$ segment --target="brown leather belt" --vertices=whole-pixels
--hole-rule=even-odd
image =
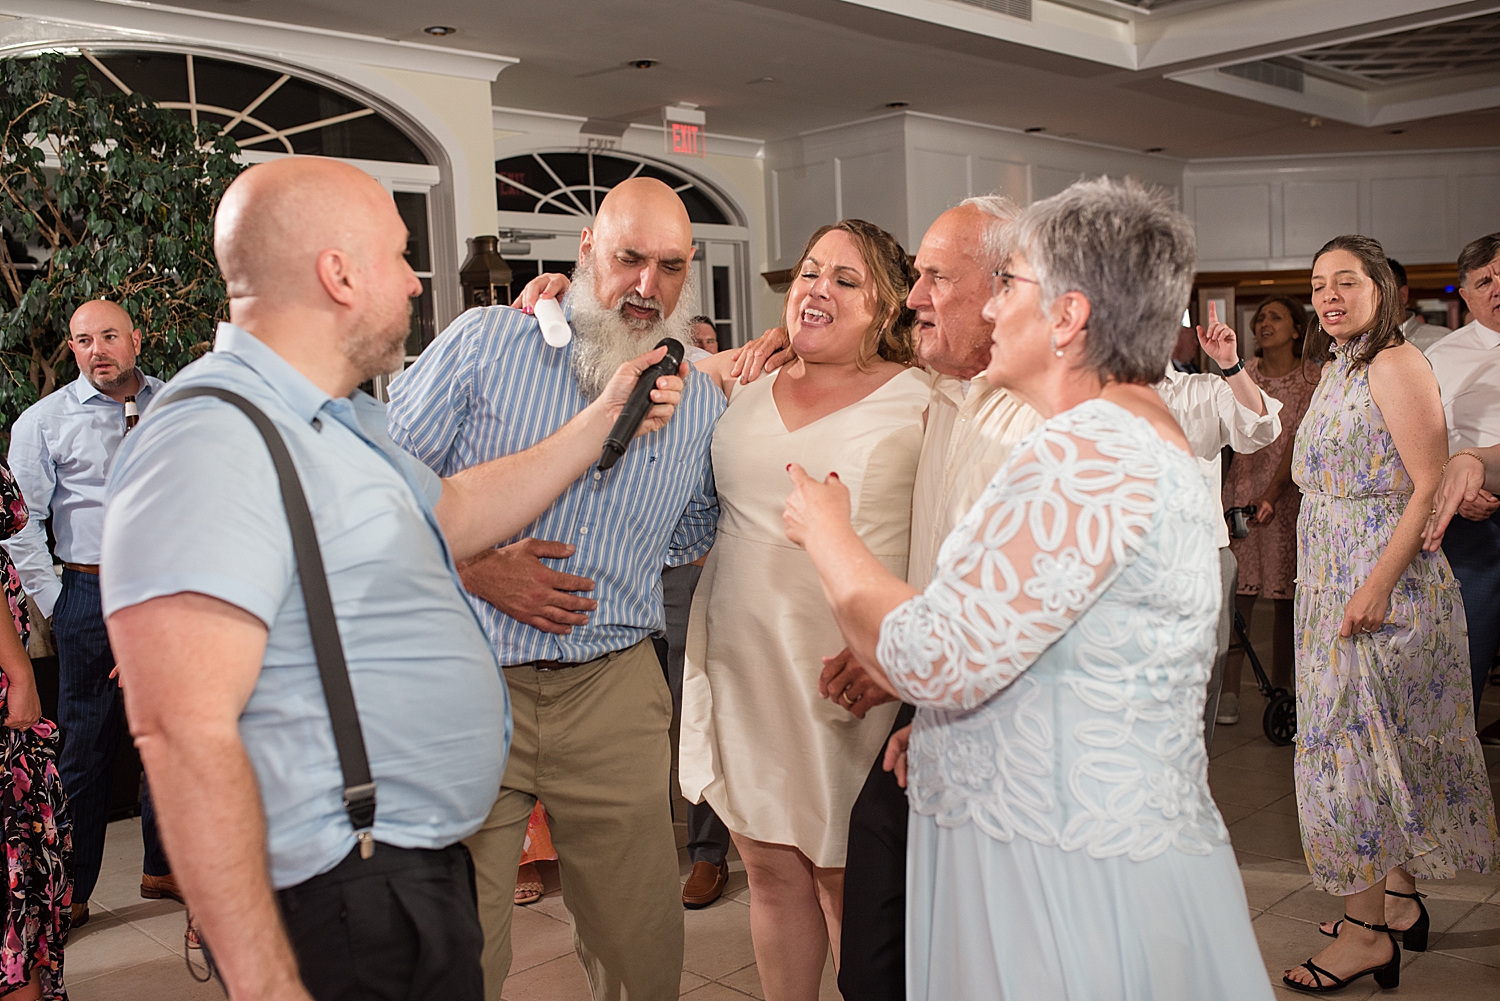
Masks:
[[[98,576],[99,574],[99,564],[83,564],[63,562],[63,567],[78,572]]]
[[[593,661],[583,662],[571,662],[547,660],[541,660],[530,663],[535,670],[542,671],[554,671],[577,667],[587,663],[593,663]]]

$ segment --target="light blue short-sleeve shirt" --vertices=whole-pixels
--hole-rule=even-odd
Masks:
[[[227,402],[201,398],[159,405],[187,386],[217,386],[243,395],[267,414],[285,439],[311,507],[377,792],[376,840],[403,848],[442,848],[477,831],[497,796],[511,733],[507,691],[493,653],[463,591],[432,509],[442,487],[437,475],[393,445],[386,431],[384,406],[363,393],[333,400],[250,333],[221,323],[214,351],[188,367],[169,383],[118,453],[109,481],[101,562],[104,614],[165,595],[197,591],[255,614],[269,629],[264,664],[238,725],[263,795],[273,885],[279,890],[335,867],[356,844],[342,801],[343,780],[315,660],[278,480],[265,444],[247,417]]]

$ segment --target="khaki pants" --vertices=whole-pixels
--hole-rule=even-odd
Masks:
[[[475,863],[481,923],[485,934],[484,964],[486,1001],[498,1001],[512,961],[511,932],[514,890],[528,817],[538,798],[545,804],[554,845],[558,851],[565,903],[574,921],[574,946],[588,976],[594,1001],[655,1001],[679,996],[684,944],[683,907],[669,796],[671,697],[651,641],[647,640],[585,665],[543,672],[527,665],[504,669],[512,704],[514,735],[501,792],[482,829],[466,841]]]

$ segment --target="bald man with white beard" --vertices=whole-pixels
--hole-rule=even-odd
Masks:
[[[510,931],[517,872],[529,817],[538,799],[546,808],[578,951],[596,1000],[674,998],[679,991],[684,941],[683,910],[669,800],[671,696],[651,639],[664,630],[661,569],[692,563],[713,545],[718,512],[709,453],[714,425],[726,405],[723,393],[702,372],[691,372],[676,416],[662,432],[640,438],[611,469],[590,473],[504,545],[461,566],[465,584],[505,674],[515,711],[515,736],[503,787],[482,830],[467,841],[474,856],[484,930],[486,998],[498,1001],[511,961]],[[565,348],[548,347],[535,317],[503,306],[470,310],[453,323],[391,387],[391,429],[395,441],[442,476],[528,446],[586,406],[615,364],[669,337],[690,345],[692,228],[682,199],[658,179],[634,178],[613,187],[600,204],[593,227],[583,230],[572,290],[563,302],[574,336]]]
[[[118,455],[109,484],[102,557],[104,609],[119,662],[131,727],[155,791],[161,829],[182,887],[231,996],[238,1001],[374,998],[478,1001],[483,996],[482,939],[464,838],[479,828],[499,789],[510,729],[505,683],[459,581],[456,564],[528,523],[593,462],[641,372],[665,353],[653,350],[622,364],[592,403],[532,448],[441,479],[390,442],[383,405],[355,387],[399,365],[418,281],[404,258],[407,233],[390,197],[372,177],[336,160],[297,157],[250,167],[227,190],[215,219],[215,251],[228,288],[230,322],[220,325],[213,352],[179,372]],[[372,787],[347,788],[319,668],[348,674]],[[282,440],[311,514],[321,568],[298,561],[267,439]],[[662,428],[680,399],[681,379],[660,378],[642,433]],[[322,569],[333,615],[310,615],[299,580],[314,581]],[[252,411],[226,400],[187,394],[200,388],[235,393]],[[265,439],[248,417],[257,410],[275,430]],[[373,791],[373,826],[355,809]],[[326,638],[315,654],[313,631]]]

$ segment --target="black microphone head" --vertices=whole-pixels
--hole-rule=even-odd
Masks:
[[[667,352],[660,365],[670,366],[671,373],[675,373],[680,366],[685,352],[685,347],[681,341],[671,336],[663,339],[655,346],[659,348],[666,345]]]

